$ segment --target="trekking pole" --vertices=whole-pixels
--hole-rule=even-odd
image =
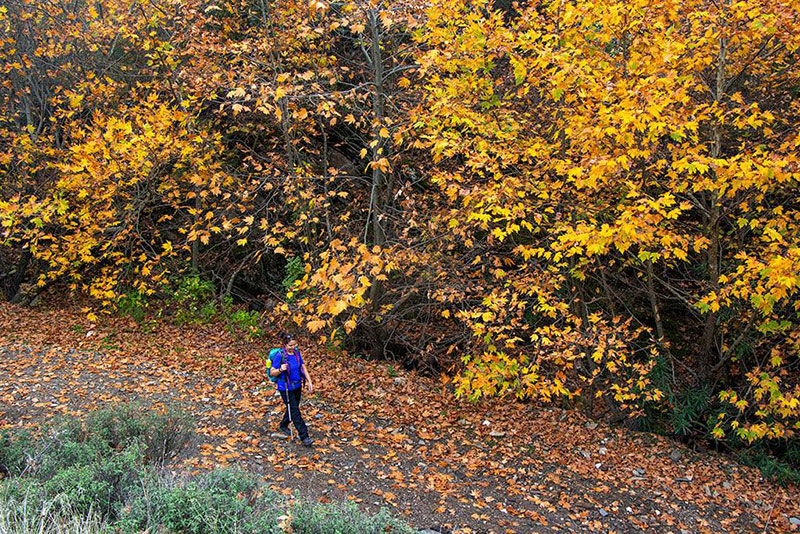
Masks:
[[[290,421],[289,424],[290,433],[290,437],[293,442],[294,439],[293,434],[293,430],[294,422],[292,417],[291,408],[290,390],[289,387],[290,382],[289,380],[288,359],[286,355],[286,351],[284,349],[283,353],[284,361],[287,365],[287,369],[284,372],[284,376],[286,387],[286,399],[287,409]]]

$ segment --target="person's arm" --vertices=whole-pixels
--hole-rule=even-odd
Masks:
[[[285,372],[287,368],[287,364],[283,362],[282,363],[279,367],[271,367],[269,372],[271,377],[276,377],[280,375]]]
[[[306,366],[303,364],[301,369],[303,376],[304,376],[308,386],[308,391],[309,393],[313,393],[313,386],[312,381],[310,375],[307,370]]]

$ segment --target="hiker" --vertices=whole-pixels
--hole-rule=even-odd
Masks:
[[[279,426],[279,431],[291,438],[289,423],[293,423],[303,444],[310,447],[315,442],[308,434],[308,430],[300,412],[300,402],[303,383],[307,385],[309,394],[313,393],[312,381],[296,342],[290,334],[283,334],[282,338],[284,346],[279,350],[278,357],[273,358],[269,373],[276,383],[278,390],[287,409]]]

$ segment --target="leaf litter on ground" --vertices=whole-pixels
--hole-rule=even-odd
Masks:
[[[198,471],[235,464],[264,476],[273,489],[287,495],[298,494],[324,502],[345,498],[372,512],[385,506],[417,527],[457,533],[594,532],[735,532],[792,531],[800,514],[800,491],[765,481],[757,470],[739,465],[724,455],[688,450],[664,438],[589,421],[579,413],[533,404],[497,401],[475,404],[456,400],[441,380],[399,370],[392,366],[330,352],[307,339],[300,342],[314,380],[316,392],[303,400],[303,411],[318,445],[310,450],[274,434],[283,407],[266,377],[262,355],[276,340],[246,341],[215,325],[177,327],[166,322],[146,331],[130,319],[107,317],[91,324],[77,307],[26,309],[0,304],[0,392],[0,426],[35,426],[56,415],[79,416],[108,404],[139,400],[157,409],[178,404],[198,420],[197,436],[172,468]]]

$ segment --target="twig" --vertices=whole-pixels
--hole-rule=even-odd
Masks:
[[[764,530],[763,530],[762,534],[766,534],[768,532],[769,526],[776,502],[780,494],[776,494],[775,498],[774,498],[768,513]]]

